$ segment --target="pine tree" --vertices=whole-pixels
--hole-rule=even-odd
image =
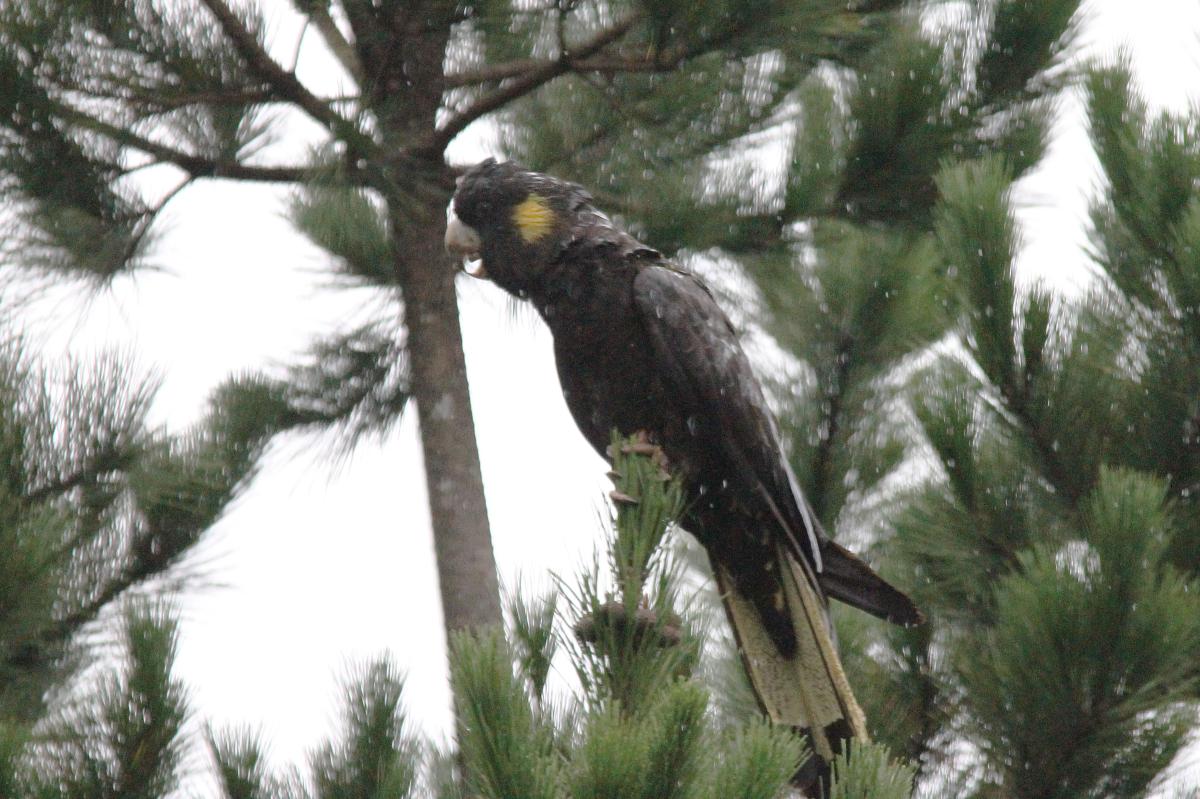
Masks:
[[[179,736],[187,705],[180,686],[170,677],[176,635],[172,612],[162,595],[191,584],[199,576],[179,563],[245,484],[272,428],[262,412],[278,402],[264,400],[267,387],[251,380],[230,382],[214,396],[209,412],[193,429],[172,436],[146,421],[155,386],[116,354],[53,366],[34,362],[22,338],[6,332],[0,342],[0,587],[0,797],[163,797],[177,785],[185,753]]]
[[[403,294],[405,339],[390,318],[315,346],[312,368],[296,368],[273,413],[279,427],[340,421],[353,433],[381,429],[415,396],[426,435],[433,388],[461,367],[436,358],[434,341],[456,347],[448,274],[432,237],[453,178],[443,163],[445,145],[475,119],[499,110],[506,154],[586,184],[643,237],[750,299],[745,327],[780,349],[779,410],[788,424],[794,466],[826,527],[853,543],[867,543],[899,583],[912,586],[933,622],[905,632],[839,614],[842,647],[875,736],[918,768],[919,785],[934,796],[1143,796],[1195,727],[1197,645],[1197,358],[1197,120],[1150,117],[1122,64],[1086,75],[1093,137],[1108,183],[1092,214],[1096,287],[1076,301],[1016,280],[1011,184],[1041,159],[1056,92],[1071,76],[1061,62],[1077,25],[1077,2],[1012,0],[961,6],[872,3],[558,3],[534,6],[344,2],[298,4],[354,86],[346,98],[318,98],[265,52],[259,20],[218,0],[202,0],[209,14],[168,14],[152,3],[3,4],[4,174],[28,225],[17,248],[25,264],[110,280],[145,257],[162,198],[142,198],[124,177],[131,164],[172,163],[188,182],[214,177],[295,182],[294,220],[354,280]],[[583,647],[575,658],[590,701],[574,725],[542,702],[550,643],[576,640],[549,634],[545,607],[528,607],[515,637],[456,638],[455,667],[469,784],[487,795],[628,792],[642,774],[669,778],[681,794],[735,784],[686,756],[706,700],[671,647],[670,666]],[[373,774],[408,792],[411,749],[394,715],[395,676],[384,666],[368,670],[346,734],[315,767],[333,797]],[[267,106],[297,107],[327,131],[327,144],[302,166],[266,166],[252,157]],[[287,795],[289,781],[263,776],[261,754],[247,735],[213,738],[229,796]],[[783,769],[778,733],[751,727],[746,739]],[[647,687],[670,674],[661,704],[635,711]],[[469,451],[427,437],[427,460]],[[610,600],[584,585],[594,625]],[[453,552],[440,551],[444,593],[454,584]],[[655,769],[672,745],[681,770]],[[506,735],[488,738],[493,717],[506,723]],[[730,265],[750,286],[720,279]],[[848,765],[868,770],[878,751]]]
[[[299,231],[330,254],[330,270],[353,285],[371,287],[392,300],[373,322],[314,343],[311,368],[298,367],[285,398],[296,425],[342,424],[352,437],[388,428],[412,397],[417,403],[446,626],[449,630],[499,623],[499,603],[466,384],[453,283],[439,238],[455,172],[445,163],[446,146],[468,125],[544,88],[641,75],[684,75],[690,63],[706,73],[731,60],[767,60],[778,46],[802,52],[797,64],[853,52],[875,39],[874,22],[894,1],[848,9],[832,0],[740,2],[697,4],[640,0],[560,2],[526,7],[499,0],[292,0],[311,32],[302,45],[336,65],[344,92],[322,97],[268,49],[261,6],[208,0],[167,3],[160,0],[42,0],[0,3],[0,75],[2,83],[0,170],[18,222],[6,245],[6,266],[23,265],[55,280],[71,276],[100,286],[146,266],[164,207],[198,181],[268,182],[293,186],[291,215]],[[312,156],[298,163],[270,164],[269,141],[301,128],[279,124],[286,112],[320,129]],[[711,86],[694,86],[686,116],[702,126],[713,111]],[[667,80],[629,91],[632,104],[679,92],[681,82]],[[152,172],[174,181],[174,189],[157,193],[138,180],[138,172]],[[556,108],[560,116],[574,113],[567,101]],[[611,132],[600,127],[587,135],[605,139]]]
[[[451,629],[499,621],[498,597],[467,392],[452,280],[436,233],[452,180],[434,124],[443,93],[446,45],[463,14],[450,2],[346,3],[296,2],[318,36],[306,39],[341,65],[351,89],[345,97],[319,97],[266,49],[263,8],[234,6],[222,0],[93,2],[89,1],[0,3],[0,74],[2,78],[0,172],[17,221],[5,247],[5,266],[26,268],[50,280],[76,279],[98,287],[145,267],[151,257],[163,210],[180,193],[204,179],[291,184],[296,226],[329,251],[334,272],[389,294],[400,288],[409,312],[402,315],[394,302],[370,324],[313,344],[313,368],[298,364],[277,416],[297,425],[343,423],[353,436],[390,425],[411,397],[418,401],[447,623]],[[300,163],[267,166],[259,157],[272,136],[300,129],[280,122],[288,112],[317,124],[323,132],[312,155]],[[155,171],[174,186],[163,193],[138,177]]]
[[[967,760],[950,758],[974,796],[1145,796],[1196,728],[1200,623],[1196,559],[1197,377],[1195,225],[1200,169],[1196,116],[1152,118],[1131,81],[1128,63],[1092,68],[1084,76],[1092,141],[1104,170],[1106,186],[1093,205],[1090,257],[1098,276],[1087,294],[1072,301],[1040,285],[1020,288],[1013,269],[1020,237],[1013,221],[1010,168],[995,158],[948,168],[939,177],[938,238],[965,305],[961,331],[966,351],[945,355],[929,370],[914,408],[940,474],[917,489],[896,524],[895,547],[914,574],[923,576],[927,605],[944,621],[924,659],[927,703],[944,721],[941,733],[923,736],[943,758],[956,738],[971,745]]]
[[[853,49],[869,39],[878,8],[850,9],[822,0],[797,18],[789,3],[724,3],[692,10],[656,2],[566,3],[526,10],[503,3],[398,2],[362,0],[293,3],[319,37],[305,39],[338,62],[347,91],[340,97],[321,97],[270,54],[259,7],[235,7],[222,0],[172,4],[141,0],[97,4],[86,0],[0,4],[0,73],[3,77],[0,169],[16,220],[5,250],[5,266],[22,267],[50,280],[71,278],[100,287],[147,265],[165,206],[198,180],[291,183],[293,219],[301,232],[328,251],[336,274],[402,300],[370,324],[314,344],[311,357],[263,395],[272,429],[334,424],[343,426],[350,438],[387,428],[413,397],[420,417],[446,623],[451,630],[498,621],[494,575],[467,398],[450,271],[440,251],[441,215],[455,174],[444,162],[445,147],[468,124],[570,74],[602,80],[626,73],[665,74],[693,62],[716,63],[778,46],[780,25],[813,23],[814,33],[802,41],[815,50]],[[283,129],[271,120],[281,110],[305,117],[323,131],[312,156],[302,163],[270,165],[263,144]],[[157,194],[136,179],[143,170],[175,178],[174,188]]]
[[[461,721],[460,761],[468,780],[462,785],[455,760],[417,735],[403,709],[403,678],[385,655],[355,670],[347,679],[342,718],[302,768],[271,769],[260,737],[251,730],[208,730],[206,738],[216,777],[199,773],[194,743],[195,718],[184,687],[170,675],[177,633],[171,607],[145,598],[128,601],[121,611],[117,657],[96,666],[71,702],[62,702],[36,729],[0,724],[0,787],[10,799],[159,799],[202,787],[228,799],[396,799],[407,797],[626,797],[707,799],[781,796],[803,756],[804,743],[789,730],[769,726],[762,720],[729,722],[710,712],[710,693],[695,676],[702,650],[704,617],[687,598],[671,546],[663,546],[681,502],[681,489],[642,443],[616,440],[614,446],[615,509],[604,562],[539,598],[515,594],[509,600],[508,633],[463,631],[453,641],[451,664]],[[884,748],[863,743],[850,761],[836,762],[833,798],[908,798],[912,771],[895,765]],[[581,688],[573,694],[547,691],[547,675],[559,650],[566,651]]]
[[[708,82],[694,70],[559,86],[512,113],[515,155],[600,188],[601,200],[652,243],[670,250],[737,296],[748,330],[784,348],[769,363],[793,367],[776,396],[791,429],[793,464],[825,526],[853,542],[872,543],[877,562],[915,592],[933,622],[916,630],[890,630],[851,614],[839,614],[844,652],[875,735],[911,760],[931,796],[1136,796],[1161,775],[1196,723],[1195,382],[1193,220],[1196,184],[1194,119],[1150,119],[1122,67],[1087,75],[1093,136],[1110,185],[1094,210],[1094,259],[1106,276],[1088,297],[1073,303],[1044,286],[1021,287],[1014,273],[1020,242],[1009,191],[1041,158],[1057,92],[1073,78],[1063,61],[1077,27],[1075,3],[1000,2],[959,14],[906,12],[888,17],[888,35],[813,67],[786,57],[712,64]],[[721,112],[698,121],[653,98],[629,102],[658,79],[686,103],[691,86]],[[660,137],[650,121],[674,120],[674,135]],[[587,132],[617,128],[626,136],[590,139]]]
[[[408,732],[401,701],[402,680],[384,659],[365,668],[349,685],[342,727],[309,762],[309,779],[281,778],[262,768],[261,745],[250,735],[215,736],[225,798],[255,797],[393,799],[418,796],[553,799],[596,797],[663,799],[771,798],[783,794],[802,756],[803,743],[791,733],[757,719],[748,724],[721,724],[709,710],[710,694],[693,675],[701,653],[702,614],[695,615],[679,584],[671,546],[661,546],[680,507],[681,490],[637,441],[614,441],[614,514],[604,562],[543,596],[510,596],[507,632],[459,632],[452,643],[452,674],[461,720],[461,760],[467,779],[465,786],[453,778],[454,763]],[[884,749],[865,744],[849,763],[839,761],[833,797],[889,799],[909,796],[911,773],[889,761]],[[546,678],[556,651],[565,651],[581,686],[572,696],[546,690]]]

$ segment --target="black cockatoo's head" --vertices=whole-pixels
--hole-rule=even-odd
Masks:
[[[592,199],[581,186],[527,170],[516,164],[488,159],[466,171],[458,180],[458,186],[447,210],[446,248],[451,252],[479,262],[475,268],[467,268],[471,275],[490,278],[510,293],[525,295],[536,283],[570,238],[572,227],[579,209],[588,205]]]

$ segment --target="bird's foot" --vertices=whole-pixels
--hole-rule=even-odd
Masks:
[[[640,430],[635,432],[628,442],[621,445],[621,454],[632,454],[649,456],[651,460],[665,475],[668,471],[669,461],[661,446],[655,443],[652,436],[646,430]]]
[[[638,499],[616,489],[609,492],[609,498],[614,504],[623,505],[635,505],[639,504]]]

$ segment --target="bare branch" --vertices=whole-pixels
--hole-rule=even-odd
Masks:
[[[200,0],[217,19],[222,29],[242,57],[256,74],[269,85],[278,96],[297,105],[357,151],[365,155],[374,149],[374,143],[351,122],[334,111],[331,106],[309,91],[294,73],[283,68],[263,49],[258,40],[223,0]]]
[[[193,106],[242,106],[268,103],[274,99],[269,91],[259,88],[252,88],[216,91],[189,91],[165,93],[159,88],[150,88],[139,86],[125,86],[119,91],[104,93],[93,91],[86,92],[89,96],[138,103],[153,109],[171,110]]]
[[[525,75],[545,67],[555,62],[543,59],[520,59],[493,65],[486,65],[476,70],[465,72],[447,74],[444,79],[445,88],[454,88],[501,81],[507,79]]]
[[[185,156],[181,159],[171,159],[170,162],[185,170],[194,178],[216,178],[259,182],[298,183],[311,179],[311,170],[306,167],[296,166],[258,166],[234,162],[224,163],[201,158]]]
[[[192,178],[222,178],[266,182],[302,182],[311,178],[311,170],[303,166],[254,166],[233,161],[225,162],[185,152],[153,140],[126,128],[113,125],[80,112],[64,108],[63,113],[73,124],[109,138],[120,144],[146,153],[161,163],[170,163],[185,171]]]
[[[415,149],[419,152],[423,151],[440,153],[449,141],[476,119],[530,92],[553,79],[572,70],[573,62],[588,58],[624,36],[640,20],[640,14],[633,13],[610,28],[603,30],[570,52],[564,52],[557,59],[538,62],[528,71],[516,74],[510,82],[479,98],[470,107],[450,118],[444,127],[438,130]]]
[[[352,44],[347,40],[330,15],[326,7],[318,5],[314,8],[305,12],[322,37],[330,51],[359,87],[364,86],[364,71],[357,53]]]
[[[599,57],[572,61],[571,67],[573,72],[602,74],[670,72],[685,60],[697,54],[697,52],[679,49],[669,54],[657,54],[644,58]]]
[[[601,74],[669,72],[694,53],[680,49],[668,54],[654,54],[642,57],[597,56],[589,58],[570,57],[566,58],[569,71],[577,73],[596,73]],[[559,62],[559,60],[533,59],[520,59],[498,64],[485,66],[473,71],[445,75],[445,84],[448,89],[502,81],[508,79],[527,75]]]

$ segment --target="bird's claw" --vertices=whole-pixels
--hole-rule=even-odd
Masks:
[[[647,432],[640,430],[632,435],[629,440],[619,445],[610,445],[607,450],[608,457],[611,461],[615,461],[617,455],[629,455],[648,456],[652,464],[658,468],[657,478],[665,481],[670,479],[669,466],[669,461],[662,447],[655,443]],[[608,471],[608,477],[615,482],[624,477],[624,474],[616,470]]]
[[[635,505],[639,504],[639,500],[618,490],[615,489],[609,492],[609,498],[616,504],[631,505]]]

